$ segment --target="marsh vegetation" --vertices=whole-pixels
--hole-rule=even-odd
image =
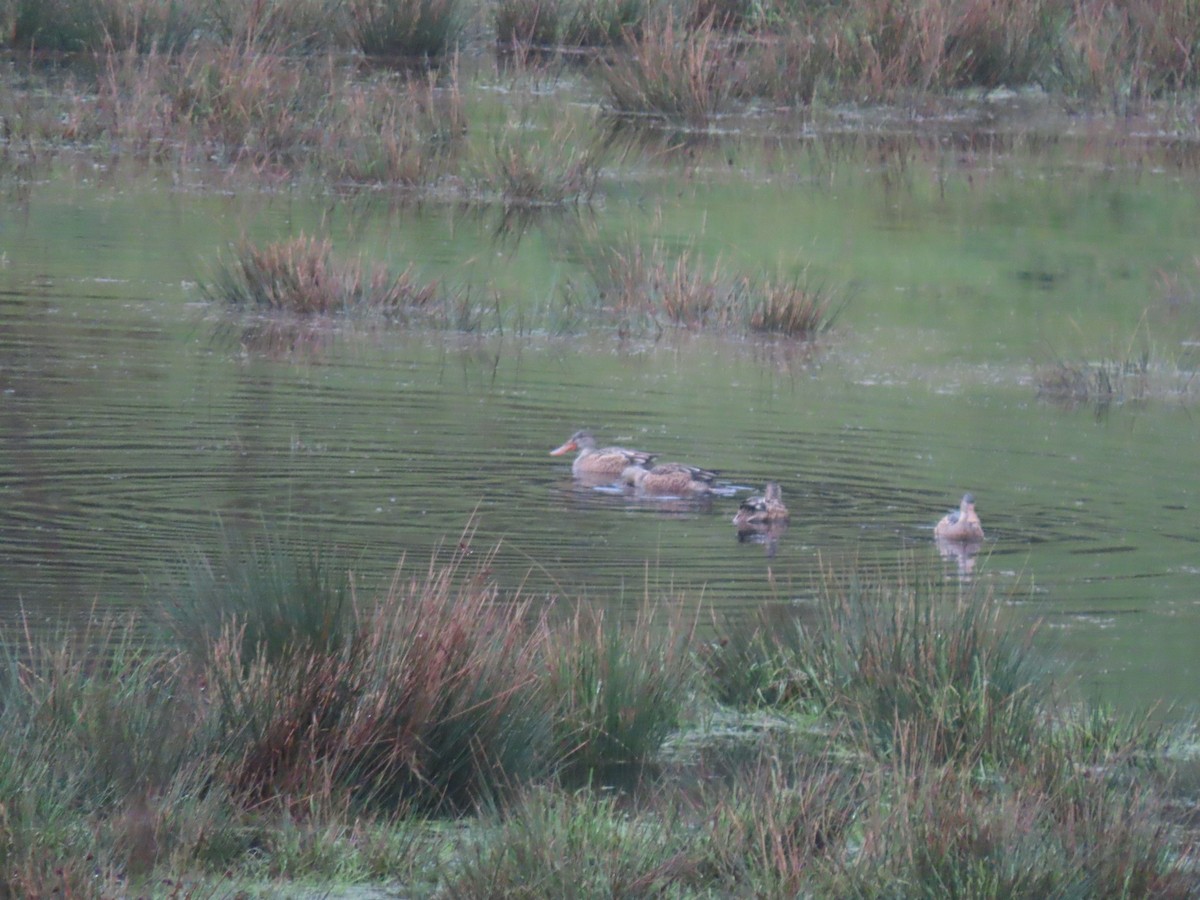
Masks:
[[[1082,108],[1099,117],[1161,107],[1182,127],[1197,73],[1200,15],[1189,7],[1151,0],[1135,4],[910,0],[904,3],[804,4],[630,0],[608,3],[539,0],[472,5],[452,0],[391,0],[384,2],[159,3],[130,0],[4,0],[0,14],[8,57],[0,103],[4,178],[17,185],[61,159],[81,158],[111,169],[126,160],[165,167],[177,177],[213,184],[249,178],[262,185],[305,184],[322,191],[386,190],[404,201],[539,212],[592,205],[606,180],[617,178],[643,154],[630,132],[684,148],[717,130],[771,131],[774,122],[799,115],[816,124],[843,104],[893,103],[924,118],[953,113],[966,91],[1035,90],[1050,106]],[[849,285],[805,272],[732,271],[691,248],[615,247],[594,267],[596,286],[571,283],[539,324],[550,329],[616,322],[622,334],[678,326],[812,338],[827,330],[852,293]],[[312,311],[316,268],[332,265],[326,235],[317,234],[304,252],[298,243],[241,247],[213,293],[237,306]],[[364,291],[343,265],[323,286],[325,310],[371,305],[441,308],[427,323],[482,324],[481,305],[503,310],[505,298],[394,301],[398,282]],[[1106,365],[1091,372],[1069,360],[1038,374],[1044,396],[1119,395]],[[498,89],[513,97],[500,118],[480,99]],[[907,149],[880,146],[902,173]]]
[[[412,896],[878,896],[898,889],[915,896],[1195,896],[1198,880],[1195,734],[1081,698],[1043,672],[1046,633],[1011,611],[1026,599],[920,567],[824,566],[805,604],[785,600],[725,617],[696,592],[648,583],[641,599],[511,588],[470,534],[400,564],[389,584],[372,588],[337,551],[231,531],[219,551],[195,551],[148,601],[155,627],[97,611],[86,629],[11,626],[0,642],[0,893],[31,896],[197,895],[289,885],[383,885]],[[403,515],[441,524],[494,485],[479,473],[517,472],[530,444],[582,410],[576,383],[609,376],[589,359],[545,378],[575,389],[523,445],[504,429],[535,416],[523,382],[451,402],[416,380],[419,339],[365,374],[349,398],[304,372],[307,419],[272,431],[277,399],[265,362],[296,362],[348,322],[480,334],[600,334],[626,339],[764,337],[762,370],[784,370],[794,396],[809,390],[808,344],[831,333],[856,292],[836,267],[746,262],[694,227],[688,240],[599,232],[588,218],[653,162],[717,182],[750,205],[782,181],[828,182],[840,156],[868,157],[889,207],[928,170],[933,193],[986,182],[1004,143],[914,133],[995,94],[1093,121],[1154,121],[1164,143],[1129,166],[1194,173],[1200,14],[1194,4],[985,0],[834,3],[623,0],[160,2],[153,0],[0,0],[0,189],[18,205],[38,181],[64,175],[88,183],[133,170],[188,192],[307,192],[337,209],[367,200],[501,222],[537,218],[580,265],[547,287],[495,282],[474,291],[417,261],[391,268],[335,247],[329,230],[246,234],[205,254],[216,264],[161,280],[197,279],[244,352],[214,363],[251,402],[219,426],[193,425],[197,389],[154,368],[184,426],[153,446],[156,483],[176,483],[210,465],[189,491],[231,494],[230,508],[295,490],[297,506],[349,534],[402,489],[346,485],[395,433],[419,436],[402,452],[432,496],[409,499]],[[861,535],[863,483],[895,509],[924,490],[874,472],[854,483],[845,460],[893,445],[905,478],[931,456],[925,419],[898,403],[897,423],[867,435],[850,397],[848,419],[814,421],[805,451],[842,482],[798,493],[821,531]],[[1192,343],[1156,344],[1141,324],[1128,340],[1054,356],[1033,374],[1039,396],[1089,407],[1194,395]],[[704,354],[649,389],[682,407],[688,433],[735,432],[726,454],[755,478],[797,472],[793,445],[763,419],[781,406],[769,390],[743,392],[698,426],[687,397],[703,391],[715,355]],[[75,422],[98,420],[6,383],[15,456],[42,479],[40,441],[54,434],[76,453]],[[107,468],[70,459],[64,494],[49,501],[54,525],[82,480],[86,517],[127,483],[125,438]],[[137,573],[179,532],[146,515],[147,493],[134,488],[106,532],[137,535]],[[497,410],[453,438],[486,450],[429,479],[419,464],[447,452],[436,430],[483,406]],[[621,510],[597,538],[621,558],[674,546]],[[1168,318],[1197,297],[1195,262],[1177,261],[1145,303]],[[999,482],[1030,463],[994,454],[1008,425],[988,409],[953,432],[981,431]],[[462,353],[464,379],[495,383],[501,356],[480,343]],[[585,556],[591,545],[544,521],[547,552]],[[5,493],[18,517],[40,522],[41,484]],[[98,525],[57,547],[95,567]],[[744,131],[763,140],[754,167],[718,141]],[[87,327],[85,361],[55,383],[100,383]],[[27,395],[58,418],[28,426],[15,411]],[[1129,515],[1119,497],[1099,540],[1125,531]],[[1162,503],[1147,513],[1156,535],[1180,529]],[[1122,156],[1104,144],[1091,160],[1103,174]],[[1052,148],[1056,140],[1032,128],[1013,143]],[[392,553],[398,529],[389,519],[372,538]],[[1007,530],[1046,528],[1040,505]],[[1057,272],[1032,265],[1021,277],[1051,285]],[[807,170],[778,160],[811,145]],[[398,476],[399,464],[369,472],[376,485]],[[443,269],[464,264],[443,236]],[[124,349],[113,384],[131,384]],[[898,213],[885,240],[901,240],[905,223]],[[1013,312],[1038,331],[1040,309]],[[570,495],[586,516],[599,502]],[[614,365],[643,365],[641,348]],[[761,451],[745,461],[742,434]],[[138,411],[139,434],[158,422]]]
[[[405,560],[380,595],[364,596],[338,554],[261,534],[228,534],[220,555],[193,554],[171,584],[155,634],[109,618],[69,637],[6,635],[0,792],[4,815],[4,890],[14,895],[197,895],[270,882],[387,885],[411,896],[561,896],[569,887],[586,895],[875,894],[904,883],[913,894],[995,896],[1030,893],[1184,897],[1198,889],[1193,813],[1187,811],[1196,772],[1181,731],[1061,696],[1030,650],[1034,630],[1012,628],[1002,598],[914,566],[901,578],[872,576],[866,569],[827,572],[814,609],[774,608],[718,628],[715,642],[696,631],[708,613],[690,597],[651,592],[623,618],[583,601],[503,596],[488,576],[491,556],[473,553],[468,534],[424,565]]]

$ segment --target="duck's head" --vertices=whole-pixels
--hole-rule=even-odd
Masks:
[[[639,488],[648,474],[648,470],[644,467],[639,465],[628,465],[622,472],[621,477],[621,481]]]
[[[563,444],[554,450],[550,451],[550,455],[556,456],[577,450],[595,449],[595,441],[591,433],[586,430],[580,430],[575,433]]]

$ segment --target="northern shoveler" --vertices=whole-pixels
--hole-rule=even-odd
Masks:
[[[622,479],[639,490],[648,493],[668,495],[685,495],[706,494],[712,491],[718,473],[677,462],[654,464],[648,468],[639,465],[627,467],[622,473]]]
[[[592,475],[604,475],[619,476],[629,467],[644,467],[650,464],[655,455],[640,451],[618,447],[597,448],[593,435],[588,430],[579,430],[563,444],[549,453],[554,457],[577,449],[578,453],[572,464],[572,471],[575,476]]]
[[[743,500],[731,521],[740,528],[788,522],[789,512],[782,500],[780,484],[770,481],[765,487],[763,494],[750,496]]]
[[[963,496],[958,511],[949,513],[940,520],[935,527],[934,532],[935,537],[945,540],[967,542],[984,540],[984,533],[978,516],[975,509],[975,501],[972,494],[968,493]]]

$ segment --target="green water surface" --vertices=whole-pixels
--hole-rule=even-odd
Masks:
[[[508,590],[618,604],[678,595],[733,613],[767,602],[810,603],[823,566],[940,564],[931,526],[970,489],[989,536],[972,573],[1013,598],[1014,617],[1044,618],[1046,646],[1091,692],[1125,706],[1192,705],[1200,684],[1200,443],[1191,373],[1200,331],[1200,175],[1187,154],[1166,138],[1066,121],[1049,128],[991,117],[960,122],[742,125],[670,153],[641,145],[612,160],[593,208],[544,213],[507,228],[503,211],[315,189],[226,183],[208,173],[60,162],[36,182],[6,186],[0,217],[0,613],[49,623],[97,608],[152,613],[186,551],[215,548],[221,524],[286,521],[295,540],[332,543],[356,564],[365,585],[385,582],[400,560],[417,570],[470,525],[479,552],[499,546],[492,572]],[[377,322],[335,322],[265,346],[206,301],[200,288],[243,237],[265,243],[302,233],[331,236],[338,256],[415,270],[489,299],[474,333],[410,330]],[[735,272],[803,277],[845,303],[833,332],[814,345],[669,330],[621,336],[614,327],[584,327],[565,305],[604,248],[657,242]],[[580,426],[615,441],[720,471],[729,492],[701,505],[655,501],[573,483],[568,460],[547,454]],[[1147,389],[1071,406],[1039,398],[1036,373],[1053,364],[1144,358]],[[730,520],[739,498],[775,479],[792,511],[791,526],[771,544],[738,540]]]

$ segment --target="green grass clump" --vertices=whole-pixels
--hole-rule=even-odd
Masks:
[[[826,707],[860,733],[869,752],[889,754],[908,742],[917,741],[932,760],[1018,760],[1031,748],[1048,695],[1038,680],[1029,648],[1037,628],[1018,633],[1000,625],[1001,604],[983,588],[959,585],[931,575],[893,581],[867,578],[860,571],[843,580],[829,578],[820,607],[822,622],[810,631],[809,663],[813,672],[813,685]]]
[[[268,178],[293,177],[305,173],[333,182],[430,189],[451,167],[467,126],[453,66],[444,74],[371,73],[366,63],[348,65],[310,55],[298,57],[282,45],[251,42],[222,45],[199,44],[174,54],[120,50],[106,52],[99,67],[69,85],[56,116],[43,119],[32,106],[15,121],[14,138],[105,147],[115,159],[125,156],[158,162],[210,161]]]
[[[350,0],[344,7],[349,23],[349,32],[357,47],[366,54],[415,60],[438,60],[453,51],[461,39],[466,23],[466,12],[460,0]]]
[[[494,7],[494,27],[497,41],[500,46],[512,49],[524,47],[548,47],[558,42],[562,4],[556,0],[499,0]]]
[[[169,52],[177,51],[190,41],[195,31],[203,25],[204,19],[200,5],[186,0],[9,0],[6,7],[0,5],[0,25],[7,25],[8,44],[14,48],[56,51],[98,51],[108,47],[124,48],[133,47],[142,52],[154,49]]]
[[[1061,40],[1064,21],[1061,5],[1048,0],[1032,0],[1017,5],[987,0],[973,0],[967,3],[921,2],[896,4],[872,1],[834,15],[844,40],[839,60],[847,74],[852,73],[857,88],[879,99],[897,96],[897,92],[939,90],[970,86],[1025,85],[1047,71]],[[834,33],[830,21],[820,32],[827,39]]]
[[[644,0],[500,0],[495,9],[495,31],[498,45],[509,50],[542,49],[553,47],[578,48],[600,48],[616,46],[638,37],[651,5]]]
[[[547,636],[545,686],[554,709],[556,757],[572,776],[610,769],[638,767],[652,760],[668,735],[679,725],[693,674],[688,653],[692,634],[677,623],[665,626],[657,625],[649,609],[644,609],[631,622],[621,623],[615,613],[579,606],[565,628],[552,629]]]
[[[686,829],[667,827],[658,814],[626,810],[615,795],[603,796],[587,790],[572,793],[536,789],[523,795],[501,818],[484,820],[477,836],[464,842],[459,869],[446,880],[447,895],[468,898],[523,897],[613,897],[690,896],[686,889],[703,884],[702,872],[689,855],[691,839]]]
[[[721,704],[736,708],[763,708],[787,709],[811,700],[804,628],[793,612],[785,609],[765,607],[751,617],[730,619],[720,627],[718,641],[703,650],[701,656],[715,699]]]
[[[264,173],[298,165],[310,156],[330,101],[345,90],[344,74],[289,57],[278,47],[234,44],[217,46],[200,45],[175,55],[123,53],[110,53],[96,77],[96,103],[85,95],[77,98],[83,116],[92,118],[97,138],[106,138],[117,152],[137,152],[144,144],[154,145],[158,159],[210,158],[228,164],[242,164]]]
[[[1195,52],[1200,45],[1200,9],[1189,3],[1175,3],[1170,0],[1147,0],[1126,4],[1108,0],[1095,0],[1077,7],[1065,30],[1063,51],[1058,62],[1067,89],[1084,96],[1116,99],[1161,96],[1169,92],[1194,89],[1200,81],[1200,56]]]
[[[643,23],[641,31],[628,42],[628,47],[596,62],[594,72],[605,90],[609,105],[613,113],[661,119],[699,129],[708,127],[715,116],[727,111],[740,88],[737,50],[709,21],[691,26],[680,24],[674,15],[667,15],[656,20]]]
[[[1195,888],[1195,874],[1187,872],[1186,847],[1181,857],[1153,790],[1076,777],[1049,785],[1032,784],[1015,779],[990,787],[968,768],[932,765],[924,759],[877,773],[867,787],[881,798],[859,818],[863,834],[862,852],[853,866],[829,874],[830,889],[855,895],[875,895],[898,883],[912,885],[921,896],[1006,896],[1185,897]]]
[[[672,258],[661,244],[656,243],[648,249],[636,245],[626,248],[604,248],[590,263],[590,273],[596,286],[590,304],[602,317],[615,321],[622,331],[660,330],[668,325],[696,328],[726,325],[724,300],[731,294],[729,286],[717,266],[705,272],[692,252],[684,250]]]
[[[456,66],[457,50],[481,36],[474,24],[491,23],[488,39],[510,48],[616,48],[591,66],[613,110],[624,115],[645,116],[693,128],[706,128],[736,102],[751,96],[779,103],[908,101],[921,94],[1032,86],[1121,105],[1193,91],[1200,82],[1200,11],[1195,4],[1160,0],[1091,0],[1070,4],[1057,0],[864,0],[854,3],[793,3],[782,0],[702,0],[675,6],[650,0],[502,0],[493,8],[470,8],[459,0],[256,0],[6,0],[0,4],[0,40],[8,49],[86,54],[88,67],[96,55],[127,52],[173,56],[266,54],[314,62],[318,53],[358,52],[372,58],[440,66]],[[309,97],[305,108],[259,103],[250,122],[293,117],[299,122],[315,122],[326,92]],[[248,70],[242,76],[250,90],[260,91],[263,74]],[[236,75],[222,84],[236,106],[241,85]],[[312,145],[291,145],[298,158],[307,157]],[[277,82],[285,69],[274,67],[264,80]],[[207,99],[222,100],[217,89]]]
[[[203,802],[198,799],[211,772],[201,749],[207,742],[201,691],[187,679],[181,657],[157,651],[133,625],[108,619],[79,632],[37,636],[8,632],[0,662],[0,892],[6,896],[91,895],[120,892],[120,884],[143,877],[185,839],[171,829],[159,831],[164,805],[187,796],[178,809],[200,814]]]
[[[1146,720],[1124,719],[1096,706],[1061,709],[1035,666],[1028,632],[1014,632],[1000,618],[1001,607],[985,592],[906,577],[879,580],[861,572],[827,582],[816,608],[790,638],[780,627],[750,627],[713,650],[713,659],[734,665],[743,659],[773,672],[777,634],[806,674],[805,690],[825,705],[830,736],[824,752],[777,737],[765,738],[757,764],[737,766],[729,788],[716,782],[702,802],[716,828],[709,861],[725,879],[782,895],[884,896],[903,884],[905,896],[1186,896],[1196,888],[1195,835],[1180,834],[1172,823],[1167,749],[1170,733]],[[724,669],[715,675],[736,689],[732,699],[770,700],[763,677],[730,682]],[[776,709],[791,709],[791,697],[781,693]]]
[[[317,549],[291,550],[270,534],[254,535],[230,530],[223,532],[221,551],[214,556],[195,553],[186,562],[184,575],[173,590],[165,621],[179,646],[196,658],[205,660],[229,627],[234,626],[238,643],[236,654],[248,664],[260,659],[275,663],[293,654],[333,654],[345,647],[353,635],[357,613],[353,606],[353,586],[346,566],[335,554]]]
[[[869,803],[861,772],[851,759],[839,759],[786,738],[773,738],[763,743],[756,753],[725,780],[706,783],[699,796],[710,826],[702,851],[713,881],[731,891],[744,884],[759,885],[759,894],[773,896],[820,895],[824,873],[838,871],[847,858],[847,848],[858,840],[858,819]]]
[[[288,48],[299,51],[350,46],[344,22],[338,13],[343,4],[320,0],[258,0],[248,3],[241,0],[207,0],[203,5],[205,34],[211,34],[215,43],[246,48]]]
[[[651,13],[656,7],[654,0],[570,0],[564,4],[560,42],[567,47],[600,48],[620,45],[639,38],[644,24]]]

